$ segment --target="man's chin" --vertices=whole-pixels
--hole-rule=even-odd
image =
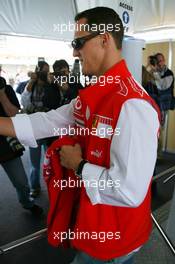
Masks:
[[[86,76],[90,76],[93,75],[92,72],[87,69],[86,69],[82,67],[82,74]]]
[[[82,69],[82,74],[86,76],[90,75],[88,74],[90,73],[86,70]]]

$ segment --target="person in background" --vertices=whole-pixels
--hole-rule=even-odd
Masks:
[[[157,102],[161,110],[162,115],[162,119],[161,123],[163,127],[164,126],[165,120],[166,115],[168,110],[173,110],[174,108],[174,75],[172,71],[168,68],[165,62],[165,58],[163,54],[162,53],[158,53],[151,57],[155,57],[155,66],[152,67],[152,73],[154,77],[158,93]]]
[[[53,80],[51,81],[50,86],[46,87],[45,92],[43,98],[43,106],[47,108],[49,110],[56,109],[61,106],[65,104],[70,103],[71,100],[69,96],[68,91],[69,87],[67,82],[61,85],[62,84],[58,81],[53,81],[58,79],[60,77],[60,73],[56,72],[52,73],[51,79]],[[64,75],[65,77],[65,72]]]
[[[155,56],[157,60],[157,63],[153,71],[154,79],[155,77],[156,85],[158,90],[162,91],[169,90],[167,89],[171,90],[172,96],[175,96],[173,95],[174,83],[174,75],[172,71],[168,68],[166,64],[164,55],[161,53],[157,53]]]
[[[70,95],[68,92],[69,88],[70,90],[68,83],[66,82],[61,85],[62,84],[58,81],[54,81],[54,80],[58,80],[60,76],[60,73],[56,72],[54,72],[50,77],[51,82],[50,86],[46,87],[45,92],[43,98],[43,106],[49,110],[56,109],[62,106],[63,105],[70,103],[71,100]],[[55,142],[56,138],[54,137],[50,137],[46,139],[45,140],[47,147],[49,147],[54,140]],[[64,78],[65,76],[65,71],[64,73]]]
[[[23,92],[27,84],[32,76],[32,71],[29,71],[27,74],[27,76],[30,78],[27,80],[19,83],[16,89],[16,93],[20,94],[20,96]]]
[[[69,73],[69,65],[66,60],[62,59],[58,60],[56,60],[53,65],[53,71],[59,73],[65,74],[68,75]]]
[[[23,154],[24,148],[16,139],[8,137],[0,136],[0,163],[9,178],[9,179],[15,188],[18,196],[18,199],[24,209],[30,210],[33,214],[38,215],[42,214],[43,211],[41,207],[40,207],[34,203],[33,199],[30,198],[30,188],[28,182],[27,176],[22,163],[21,157]],[[20,108],[20,106],[14,91],[10,85],[6,85],[6,82],[4,78],[0,77],[0,115],[5,117],[8,116],[13,116],[17,114]],[[3,188],[3,186],[0,187]]]
[[[30,70],[27,74],[29,78],[30,79],[19,83],[16,89],[16,93],[21,94],[22,94],[27,84],[30,80],[31,79],[33,79],[32,75],[35,74],[31,71]],[[38,64],[35,69],[35,73],[40,71],[47,72],[48,74],[49,70],[49,65],[48,63],[44,61],[40,61],[39,63],[38,61]]]
[[[49,64],[45,61],[39,61],[38,64],[35,69],[35,72],[44,72],[49,73]]]
[[[148,56],[147,60],[147,64],[146,66],[142,65],[142,85],[147,92],[155,101],[157,100],[158,92],[153,73],[153,70],[156,64],[156,62],[154,58],[151,58],[154,56]]]
[[[23,112],[27,113],[28,114],[39,112],[43,112],[48,111],[48,107],[43,104],[43,99],[45,94],[45,90],[50,89],[50,84],[48,80],[48,72],[46,71],[40,71],[33,74],[32,75],[31,79],[28,83],[21,97],[21,103],[23,107]],[[31,195],[34,199],[36,197],[40,194],[41,188],[40,181],[41,167],[40,169],[42,157],[42,149],[45,153],[46,147],[46,141],[44,140],[38,140],[38,146],[39,147],[35,148],[30,147],[29,149],[29,153],[31,166],[30,177],[31,191]]]
[[[56,60],[53,65],[53,69],[55,74],[57,75],[57,78],[55,78],[54,79],[54,83],[58,82],[59,85],[64,86],[68,86],[67,93],[67,95],[66,95],[69,100],[70,101],[75,98],[77,97],[78,93],[79,90],[83,88],[83,87],[80,82],[79,77],[80,76],[74,76],[70,74],[69,65],[65,60],[61,59],[62,60]],[[63,80],[61,84],[59,80]],[[58,78],[59,76],[61,77],[59,78]],[[76,78],[77,77],[79,78]]]
[[[77,83],[75,82],[70,84],[68,83],[69,75],[69,67],[68,63],[64,60],[57,60],[53,65],[54,72],[50,75],[50,82],[52,84],[48,87],[46,87],[45,92],[43,98],[43,106],[47,108],[49,110],[56,109],[62,106],[63,105],[70,103],[71,100],[77,96],[78,91],[78,87],[81,87],[81,85],[77,85]],[[46,139],[47,148],[48,147],[49,147],[54,140],[56,140],[56,138],[55,137],[51,137]]]

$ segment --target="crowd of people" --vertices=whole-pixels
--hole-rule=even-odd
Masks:
[[[156,53],[156,54],[148,57],[147,64],[146,66],[142,66],[142,84],[145,89],[151,97],[155,100],[159,107],[161,111],[162,115],[162,120],[161,124],[164,125],[165,120],[165,116],[168,110],[173,110],[175,107],[174,86],[174,75],[172,71],[168,68],[166,64],[165,57],[162,53]]]
[[[0,116],[14,116],[18,113],[25,113],[30,114],[38,112],[46,112],[52,109],[55,109],[63,105],[68,103],[77,96],[78,90],[83,88],[80,82],[68,83],[68,75],[70,75],[69,64],[64,59],[60,60],[56,60],[53,66],[53,72],[50,74],[48,62],[40,61],[36,67],[35,72],[29,72],[28,75],[30,80],[19,83],[16,89],[16,93],[11,86],[6,84],[6,79],[0,76]],[[40,177],[42,173],[41,170],[41,163],[43,155],[48,147],[55,138],[49,138],[37,141],[38,147],[36,148],[29,147],[30,170],[29,177],[29,182],[21,157],[26,149],[22,146],[18,140],[10,137],[0,136],[0,164],[1,164],[13,185],[16,189],[19,201],[22,204],[23,208],[30,210],[34,215],[40,215],[44,212],[41,207],[35,204],[34,199],[39,195],[41,190]],[[21,102],[19,102],[15,93],[21,94]],[[73,75],[79,75],[79,72],[74,70]],[[61,83],[61,78],[58,77],[64,77],[65,81]]]

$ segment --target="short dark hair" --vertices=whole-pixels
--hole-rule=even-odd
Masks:
[[[155,55],[156,57],[161,56],[165,59],[164,55],[162,53],[158,53]]]
[[[57,71],[59,71],[63,68],[68,68],[69,71],[69,64],[65,61],[67,60],[62,59],[60,60],[56,60],[53,65],[53,68],[54,72]]]
[[[39,61],[37,67],[36,65],[35,72],[37,72],[42,71],[45,65],[47,65],[49,68],[49,64],[47,62],[43,61]]]
[[[124,32],[124,30],[122,22],[119,16],[113,9],[106,7],[94,7],[96,8],[89,9],[79,13],[75,16],[75,22],[76,22],[82,18],[85,18],[87,21],[87,25],[88,25],[92,28],[95,24],[99,29],[100,25],[105,25],[105,28],[108,28],[108,25],[112,25],[113,30],[108,31],[112,36],[116,44],[116,47],[119,49],[123,48],[122,47],[122,43]],[[116,26],[118,26],[117,28],[120,30],[115,30]]]

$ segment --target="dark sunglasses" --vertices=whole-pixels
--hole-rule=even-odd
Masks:
[[[86,42],[87,41],[99,35],[101,33],[99,32],[95,32],[91,34],[83,37],[74,39],[71,43],[71,44],[73,48],[74,49],[78,50],[82,48]]]

